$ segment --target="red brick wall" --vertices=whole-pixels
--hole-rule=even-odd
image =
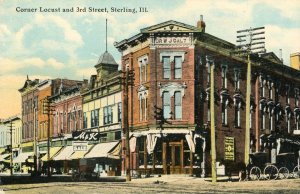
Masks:
[[[176,82],[180,84],[186,83],[187,87],[185,90],[185,94],[182,100],[182,120],[180,121],[171,120],[172,124],[186,124],[190,125],[194,124],[194,50],[187,48],[158,48],[154,50],[148,48],[144,48],[134,53],[122,57],[122,69],[124,70],[125,64],[126,66],[126,61],[130,60],[130,68],[135,71],[135,77],[134,86],[129,89],[129,120],[132,125],[136,127],[141,126],[148,124],[155,124],[156,122],[154,115],[154,105],[157,105],[158,107],[162,107],[162,99],[160,95],[160,90],[157,85],[159,83],[164,84],[172,82]],[[171,80],[166,80],[162,78],[163,68],[162,70],[163,65],[160,59],[160,52],[165,51],[170,51],[170,50],[174,51],[175,50],[186,51],[185,58],[182,68],[182,79],[178,80],[173,79],[171,75]],[[146,54],[148,55],[148,73],[147,77],[148,81],[142,85],[149,87],[148,102],[148,108],[147,121],[140,122],[139,117],[139,101],[137,91],[140,85],[140,79],[138,62],[138,58]],[[172,63],[171,68],[172,66],[171,72],[174,72],[174,66]],[[172,110],[174,111],[174,103],[172,103]],[[171,99],[172,102],[174,101],[174,96]]]

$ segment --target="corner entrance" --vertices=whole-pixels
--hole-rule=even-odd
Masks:
[[[164,143],[163,155],[165,156],[164,159],[165,157],[164,164],[165,162],[164,169],[165,174],[179,174],[184,173],[183,170],[183,142],[181,141],[179,142],[174,142]]]

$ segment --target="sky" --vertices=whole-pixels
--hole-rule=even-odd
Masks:
[[[289,55],[296,52],[300,52],[300,4],[298,0],[184,0],[128,0],[124,1],[118,0],[70,0],[66,1],[56,0],[47,1],[35,0],[0,0],[0,118],[6,118],[21,113],[21,96],[17,89],[23,88],[27,74],[31,80],[36,79],[66,78],[80,80],[89,79],[91,75],[96,73],[94,66],[97,62],[100,55],[105,52],[105,19],[108,19],[107,49],[114,57],[118,64],[122,56],[112,44],[139,33],[140,29],[169,20],[174,20],[195,26],[202,14],[206,25],[206,32],[232,43],[236,42],[236,30],[265,26],[266,48],[268,52],[273,52],[279,57],[279,50],[282,49],[282,57],[285,65],[289,65]],[[128,10],[134,8],[138,11],[140,7],[146,8],[149,12],[111,12],[115,8]],[[102,9],[107,8],[108,12],[89,12],[89,8]],[[56,12],[46,12],[50,9],[60,10]],[[83,10],[78,13],[78,9]],[[67,10],[71,12],[62,12]]]

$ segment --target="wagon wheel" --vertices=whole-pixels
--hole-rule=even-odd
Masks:
[[[280,179],[285,179],[289,177],[289,171],[286,167],[282,167],[279,169],[278,176]]]
[[[259,180],[261,175],[261,170],[256,166],[255,166],[251,168],[249,178],[250,176],[250,180]]]
[[[295,166],[295,168],[293,170],[293,177],[296,178],[300,178],[300,166]]]
[[[264,170],[264,174],[266,179],[270,180],[271,179],[275,179],[273,180],[277,179],[278,175],[278,168],[276,166],[272,165],[267,165]]]

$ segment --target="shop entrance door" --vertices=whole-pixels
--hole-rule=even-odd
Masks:
[[[169,153],[171,157],[170,158],[169,164],[170,168],[170,174],[181,174],[183,170],[182,171],[183,165],[183,147],[181,142],[170,142],[169,147],[170,153]]]

